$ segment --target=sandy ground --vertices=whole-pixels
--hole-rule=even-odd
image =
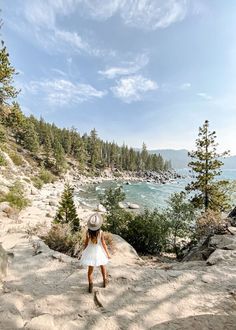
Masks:
[[[3,247],[11,254],[8,274],[1,288],[0,303],[0,329],[5,330],[23,329],[64,330],[122,329],[127,330],[156,329],[164,330],[189,329],[202,330],[206,329],[227,330],[236,329],[236,229],[234,227],[235,236],[226,235],[214,238],[217,249],[210,257],[209,266],[205,261],[184,263],[162,264],[152,261],[144,261],[140,259],[130,245],[115,235],[116,250],[108,266],[110,283],[106,289],[102,288],[102,279],[98,268],[95,272],[94,281],[94,290],[93,294],[88,294],[86,269],[79,268],[78,260],[62,255],[51,250],[41,241],[36,237],[28,238],[25,231],[28,226],[40,223],[50,226],[52,217],[56,210],[56,203],[63,188],[63,182],[55,185],[46,185],[39,194],[32,195],[32,205],[21,213],[18,223],[7,218],[0,218],[0,235]],[[85,221],[91,211],[78,208],[79,215]],[[41,253],[35,255],[35,245]]]

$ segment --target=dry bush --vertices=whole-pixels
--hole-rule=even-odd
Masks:
[[[227,225],[224,219],[223,220],[221,214],[222,213],[211,210],[209,210],[205,212],[197,219],[196,224],[196,235],[199,237],[207,236],[209,235],[220,234],[224,233]]]
[[[104,232],[104,238],[109,250],[113,255],[115,251],[115,242],[114,242],[112,234],[108,232]]]
[[[39,236],[43,239],[43,240],[49,247],[49,248],[62,253],[66,254],[70,256],[75,257],[79,255],[83,247],[83,242],[81,232],[72,233],[71,230],[70,226],[67,224],[53,224],[51,228],[46,235]]]

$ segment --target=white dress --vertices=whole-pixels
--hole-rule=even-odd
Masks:
[[[99,232],[97,239],[97,243],[93,243],[90,238],[87,246],[82,253],[81,259],[80,260],[80,264],[83,266],[99,266],[104,265],[108,263],[108,259],[105,251],[102,245],[101,238],[102,231]]]

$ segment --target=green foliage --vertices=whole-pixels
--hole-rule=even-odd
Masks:
[[[53,183],[55,181],[56,177],[49,171],[43,167],[42,167],[39,172],[39,174],[31,178],[32,181],[34,185],[37,189],[41,189],[42,188],[44,184],[51,183]]]
[[[56,223],[65,224],[69,224],[73,233],[80,230],[80,221],[77,215],[76,208],[73,199],[73,188],[68,184],[66,184],[64,189],[57,213],[54,219],[55,224]]]
[[[168,223],[162,214],[156,210],[153,212],[146,211],[140,214],[136,215],[130,212],[120,208],[119,203],[125,200],[125,194],[119,186],[118,188],[110,188],[105,191],[105,195],[100,198],[101,202],[106,208],[107,211],[106,216],[106,220],[103,226],[104,230],[110,231],[114,234],[118,234],[128,241],[138,252],[145,253],[157,253],[163,251],[167,243]]]
[[[10,206],[18,210],[21,210],[25,208],[30,205],[30,201],[24,196],[25,194],[23,186],[21,182],[20,181],[16,181],[13,185],[14,186],[10,187],[9,192],[2,197],[1,201],[5,201],[9,202]]]
[[[157,210],[152,211],[145,210],[144,212],[134,216],[128,224],[126,233],[124,237],[138,252],[146,254],[154,254],[159,253],[165,251],[168,245],[169,227],[168,223],[165,217],[162,213]]]
[[[195,192],[195,195],[191,199],[194,206],[200,208],[204,207],[206,211],[208,208],[217,211],[221,211],[225,210],[228,206],[228,198],[222,188],[229,183],[225,180],[217,181],[214,179],[221,174],[221,169],[220,169],[223,164],[223,162],[219,160],[219,157],[227,155],[227,152],[221,154],[217,153],[216,149],[217,145],[215,141],[216,139],[216,132],[209,132],[209,124],[207,120],[199,129],[198,139],[196,141],[196,150],[188,154],[193,160],[188,164],[196,174],[196,179],[186,186],[186,190],[190,192]]]
[[[56,170],[59,172],[61,172],[65,166],[65,161],[64,150],[61,144],[57,139],[54,144],[54,149],[53,149],[55,161],[56,161]]]
[[[39,138],[35,130],[33,123],[32,123],[28,120],[27,119],[24,123],[23,141],[24,147],[30,151],[35,154],[38,152],[39,148]]]
[[[1,153],[0,151],[0,166],[6,166],[7,164],[7,162],[4,157]]]
[[[16,152],[11,150],[9,150],[8,154],[11,159],[16,166],[20,166],[24,164],[23,158]]]
[[[130,222],[133,218],[133,217],[132,213],[120,208],[116,208],[118,209],[110,211],[106,215],[106,220],[103,226],[103,230],[119,235],[125,238],[127,233],[127,229]]]
[[[46,169],[42,167],[39,172],[39,175],[38,176],[41,181],[45,184],[49,183],[53,183],[55,181],[56,177],[51,172]]]
[[[104,195],[102,195],[100,196],[100,200],[102,204],[106,209],[109,214],[110,211],[110,213],[114,210],[116,210],[120,208],[119,205],[119,203],[125,200],[125,194],[120,186],[116,188],[110,188],[106,189]]]
[[[41,189],[42,188],[44,184],[42,180],[37,176],[35,176],[31,178],[32,181],[34,186],[38,189]]]
[[[183,191],[179,193],[175,193],[171,195],[168,201],[168,206],[163,213],[164,213],[167,222],[169,226],[169,243],[171,247],[176,254],[177,257],[179,257],[179,250],[183,247],[184,241],[191,239],[193,235],[193,229],[196,218],[196,212],[193,205],[188,201],[186,199],[186,195]]]
[[[0,123],[0,146],[4,143],[5,143],[7,139],[6,136],[6,131],[3,125]]]
[[[1,41],[0,56],[0,104],[6,103],[9,99],[14,98],[17,96],[18,92],[12,84],[13,84],[13,77],[16,73],[15,69],[11,64],[9,58],[9,54],[3,41]]]

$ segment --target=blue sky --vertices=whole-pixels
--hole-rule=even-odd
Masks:
[[[205,119],[209,119],[211,128],[217,131],[220,150],[230,149],[232,155],[236,153],[236,0],[105,0],[11,0],[10,4],[6,0],[2,5],[2,17],[4,21],[2,36],[9,50],[12,63],[19,73],[15,80],[16,84],[22,91],[18,99],[24,112],[38,117],[42,115],[48,121],[53,122],[62,127],[76,127],[80,133],[88,132],[95,127],[101,138],[138,147],[145,141],[149,149],[164,148],[193,148],[198,129]]]

